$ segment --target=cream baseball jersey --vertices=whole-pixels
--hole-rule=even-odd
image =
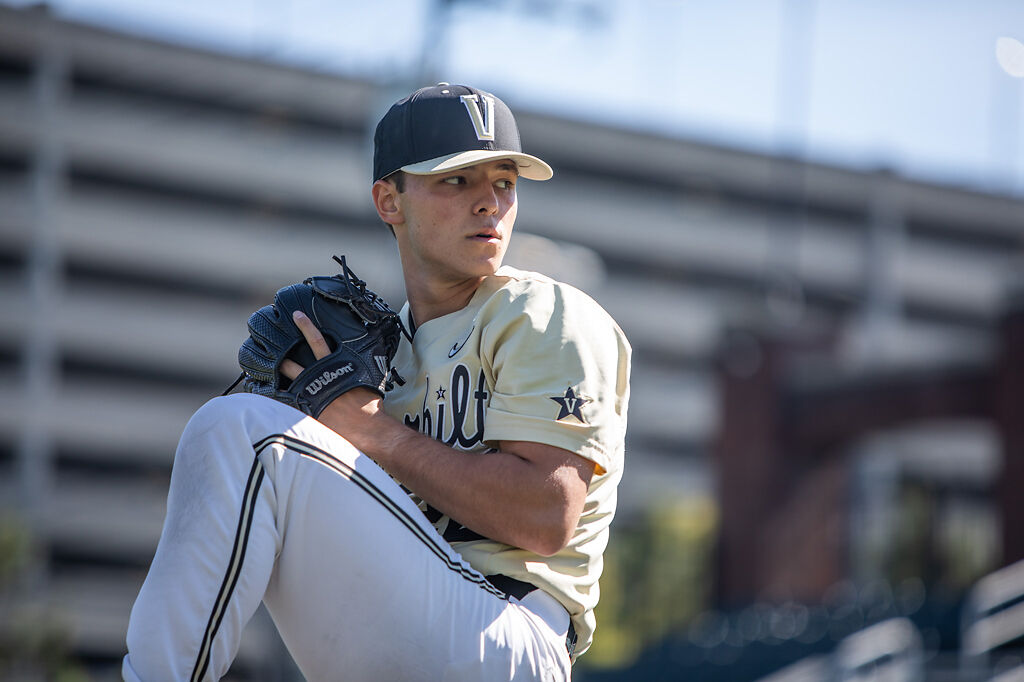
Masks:
[[[411,343],[404,338],[393,365],[404,382],[385,395],[384,408],[392,417],[456,449],[484,453],[506,440],[539,442],[568,450],[594,462],[595,470],[576,532],[567,546],[554,556],[545,557],[484,538],[415,498],[438,531],[469,564],[485,575],[501,574],[531,583],[555,597],[569,611],[578,637],[577,656],[590,646],[595,625],[593,610],[599,598],[598,582],[610,524],[616,510],[616,489],[622,474],[630,371],[630,345],[612,318],[589,296],[570,286],[535,273],[504,267],[484,281],[465,308],[416,327]],[[411,329],[408,303],[401,312],[404,323]]]

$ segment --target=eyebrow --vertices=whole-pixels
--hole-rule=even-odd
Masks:
[[[499,164],[498,169],[507,171],[511,171],[518,175],[518,166],[511,162],[506,162]]]

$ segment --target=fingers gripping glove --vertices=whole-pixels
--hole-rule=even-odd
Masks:
[[[285,287],[277,292],[273,303],[253,313],[248,322],[250,336],[242,344],[238,357],[243,374],[243,390],[267,396],[293,406],[315,418],[338,396],[355,387],[369,388],[382,396],[390,386],[392,361],[400,340],[401,326],[398,315],[381,297],[366,288],[365,282],[356,277],[343,258],[334,257],[343,269],[339,275],[311,277],[302,282]],[[302,310],[322,333],[331,351],[329,355],[317,360],[301,332],[292,320],[292,312]],[[280,373],[282,361],[292,359],[305,369],[292,381]]]

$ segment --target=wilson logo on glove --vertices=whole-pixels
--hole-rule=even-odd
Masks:
[[[314,395],[336,379],[354,371],[352,362],[334,371],[325,371],[321,376],[314,379],[307,385],[305,389],[310,395]]]

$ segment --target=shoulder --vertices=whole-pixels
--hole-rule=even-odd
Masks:
[[[504,266],[491,278],[490,287],[493,292],[488,300],[519,309],[541,310],[572,315],[582,313],[599,316],[613,323],[610,316],[591,296],[571,285],[559,281],[540,273],[516,269],[508,266]]]
[[[589,295],[573,286],[539,273],[503,266],[486,284],[489,292],[481,308],[479,319],[482,325],[496,328],[527,327],[535,331],[560,336],[565,339],[582,335],[594,334],[616,338],[628,348],[625,336],[613,318]]]
[[[515,293],[540,292],[551,290],[570,290],[585,295],[577,289],[568,284],[561,282],[539,272],[523,270],[507,266],[501,266],[492,278],[495,282],[494,286],[498,286],[502,290]]]

